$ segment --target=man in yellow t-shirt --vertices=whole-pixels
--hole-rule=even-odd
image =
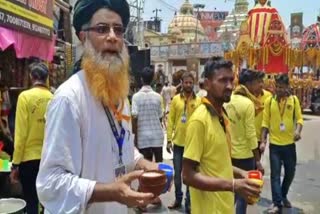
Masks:
[[[28,213],[38,213],[39,202],[36,190],[36,179],[39,169],[44,137],[45,119],[45,115],[48,103],[52,99],[53,95],[46,86],[46,82],[48,75],[48,69],[46,65],[42,63],[37,63],[32,65],[31,66],[31,78],[33,86],[32,88],[21,93],[18,98],[15,125],[15,136],[13,160],[13,168],[10,176],[12,181],[15,182],[20,179],[23,188],[25,199],[27,203],[26,209]]]
[[[258,169],[263,173],[263,168],[260,162],[260,156],[256,134],[255,125],[255,114],[262,110],[262,106],[254,95],[259,93],[262,90],[264,73],[257,71],[247,69],[243,69],[239,76],[239,81],[240,85],[235,89],[230,102],[226,104],[226,109],[230,122],[231,138],[232,150],[231,148],[232,165],[247,171]],[[245,214],[247,209],[247,203],[244,198],[236,194],[236,214]]]
[[[256,134],[258,141],[260,156],[263,153],[265,148],[263,147],[260,148],[261,142],[261,135],[262,125],[263,115],[263,111],[262,111],[257,114],[256,113],[255,122]],[[257,96],[257,97],[262,105],[265,106],[265,101],[266,103],[267,98],[272,97],[272,93],[267,90],[262,89],[260,93]]]
[[[183,179],[185,184],[190,186],[191,198],[191,213],[195,214],[212,213],[230,214],[234,213],[234,193],[239,194],[245,198],[249,196],[257,196],[261,193],[258,185],[250,180],[245,178],[247,175],[246,171],[240,169],[232,166],[230,154],[231,147],[228,135],[228,122],[223,109],[223,103],[229,101],[232,93],[234,77],[232,69],[232,63],[221,58],[215,58],[210,60],[206,63],[204,71],[205,83],[208,93],[207,97],[202,99],[202,105],[200,105],[189,120],[186,132],[186,141],[183,164]],[[234,177],[241,179],[234,179]]]
[[[290,94],[289,77],[284,74],[276,77],[276,95],[267,99],[265,103],[262,126],[263,127],[261,139],[261,147],[265,147],[267,139],[267,135],[269,132],[270,146],[270,156],[271,178],[272,199],[273,204],[268,213],[279,213],[282,206],[290,208],[292,206],[290,202],[287,198],[287,195],[291,184],[294,178],[297,158],[295,142],[301,139],[301,133],[303,125],[303,120],[300,103],[297,97]],[[284,167],[284,177],[281,183],[281,172],[282,164]]]
[[[201,99],[195,95],[193,91],[194,83],[194,78],[193,74],[189,72],[185,72],[182,77],[182,85],[183,91],[179,94],[174,97],[171,103],[169,115],[168,119],[167,136],[167,149],[171,154],[172,144],[172,140],[174,144],[173,149],[173,162],[175,174],[174,176],[175,194],[175,200],[172,205],[169,206],[170,209],[176,209],[181,207],[182,199],[183,197],[181,176],[182,166],[182,161],[184,149],[185,141],[186,125],[191,116],[195,110],[201,103]],[[190,203],[189,190],[188,186],[186,192],[185,207],[187,214],[190,209]]]

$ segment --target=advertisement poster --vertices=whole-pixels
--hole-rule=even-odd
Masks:
[[[222,25],[228,14],[228,12],[226,11],[200,11],[198,15],[196,12],[196,18],[197,16],[199,20],[205,31],[205,32],[209,39],[209,41],[216,41],[217,37],[217,32],[220,26]]]

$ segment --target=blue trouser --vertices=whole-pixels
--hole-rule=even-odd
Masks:
[[[181,203],[183,198],[182,185],[182,174],[181,176],[182,170],[182,163],[183,159],[184,147],[174,145],[173,150],[173,163],[175,174],[174,172],[174,176],[175,194],[176,202]],[[190,209],[190,198],[189,187],[187,186],[185,202],[185,207],[187,210]]]
[[[232,165],[239,168],[247,171],[254,170],[255,170],[255,158],[250,158],[246,159],[232,159]],[[236,210],[236,214],[246,214],[247,207],[247,203],[245,199],[237,194],[235,196]]]
[[[283,199],[287,199],[287,195],[291,184],[294,178],[297,159],[296,150],[296,146],[294,143],[289,145],[284,146],[280,146],[272,144],[270,144],[270,156],[271,178],[272,200],[275,206],[281,207]],[[284,167],[284,177],[281,185],[281,170],[282,164]]]

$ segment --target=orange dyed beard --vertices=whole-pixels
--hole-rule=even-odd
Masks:
[[[119,56],[101,56],[101,53],[97,53],[90,44],[87,44],[82,61],[82,67],[84,70],[87,82],[90,90],[93,95],[97,100],[101,102],[106,106],[113,106],[117,105],[122,101],[127,98],[129,91],[129,57],[125,46]]]

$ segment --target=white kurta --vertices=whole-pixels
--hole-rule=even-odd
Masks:
[[[119,159],[118,150],[118,146],[110,127],[109,122],[101,103],[95,100],[88,88],[85,78],[84,72],[80,71],[59,87],[48,107],[46,118],[45,140],[42,155],[40,169],[37,180],[37,188],[39,199],[46,209],[46,213],[82,213],[103,214],[108,213],[119,214],[128,213],[127,207],[117,203],[110,203],[88,204],[96,182],[111,183],[115,181],[115,176],[114,171]],[[126,131],[125,140],[123,147],[123,161],[129,170],[133,170],[138,160],[142,157],[134,147],[134,136],[132,132],[130,123],[123,122],[123,126]],[[127,101],[123,113],[130,116],[130,108]]]

